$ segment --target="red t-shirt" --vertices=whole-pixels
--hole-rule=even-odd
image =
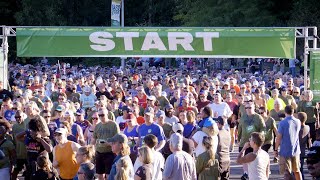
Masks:
[[[138,98],[138,105],[144,108],[144,110],[147,106],[147,97],[148,96],[144,95],[143,96],[140,100],[139,96],[135,96]]]

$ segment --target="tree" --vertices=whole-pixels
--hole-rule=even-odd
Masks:
[[[274,18],[271,13],[267,10],[273,3],[266,3],[261,0],[230,0],[226,1],[220,0],[177,0],[179,5],[178,6],[178,13],[174,16],[175,20],[180,21],[182,25],[187,26],[196,26],[207,27],[212,26],[216,27],[227,26],[233,27],[240,26],[267,26],[271,25],[274,20]],[[262,4],[264,8],[261,8]]]

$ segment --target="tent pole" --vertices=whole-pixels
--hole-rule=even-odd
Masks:
[[[124,28],[124,0],[121,0],[121,27]],[[124,71],[125,67],[125,63],[126,65],[125,58],[123,57],[121,57],[121,66]]]
[[[309,54],[307,49],[309,48],[308,41],[308,27],[305,27],[304,30],[304,89],[306,90],[310,87],[306,87],[309,85],[307,85],[308,73],[308,54]]]

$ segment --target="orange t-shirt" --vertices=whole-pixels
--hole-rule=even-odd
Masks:
[[[55,157],[57,162],[58,162],[60,173],[60,177],[64,179],[73,179],[77,173],[79,168],[79,164],[76,162],[76,158],[75,155],[76,155],[71,146],[72,142],[70,141],[69,141],[63,146],[65,147],[61,147],[58,145],[56,146],[55,151]]]

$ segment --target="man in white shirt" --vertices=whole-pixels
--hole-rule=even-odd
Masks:
[[[208,105],[212,110],[214,118],[216,118],[220,116],[226,121],[233,113],[230,108],[228,104],[224,102],[222,102],[222,98],[220,93],[216,93],[214,96],[214,98],[213,102]],[[227,122],[225,122],[225,124],[224,128],[227,130],[229,130],[229,126]]]

